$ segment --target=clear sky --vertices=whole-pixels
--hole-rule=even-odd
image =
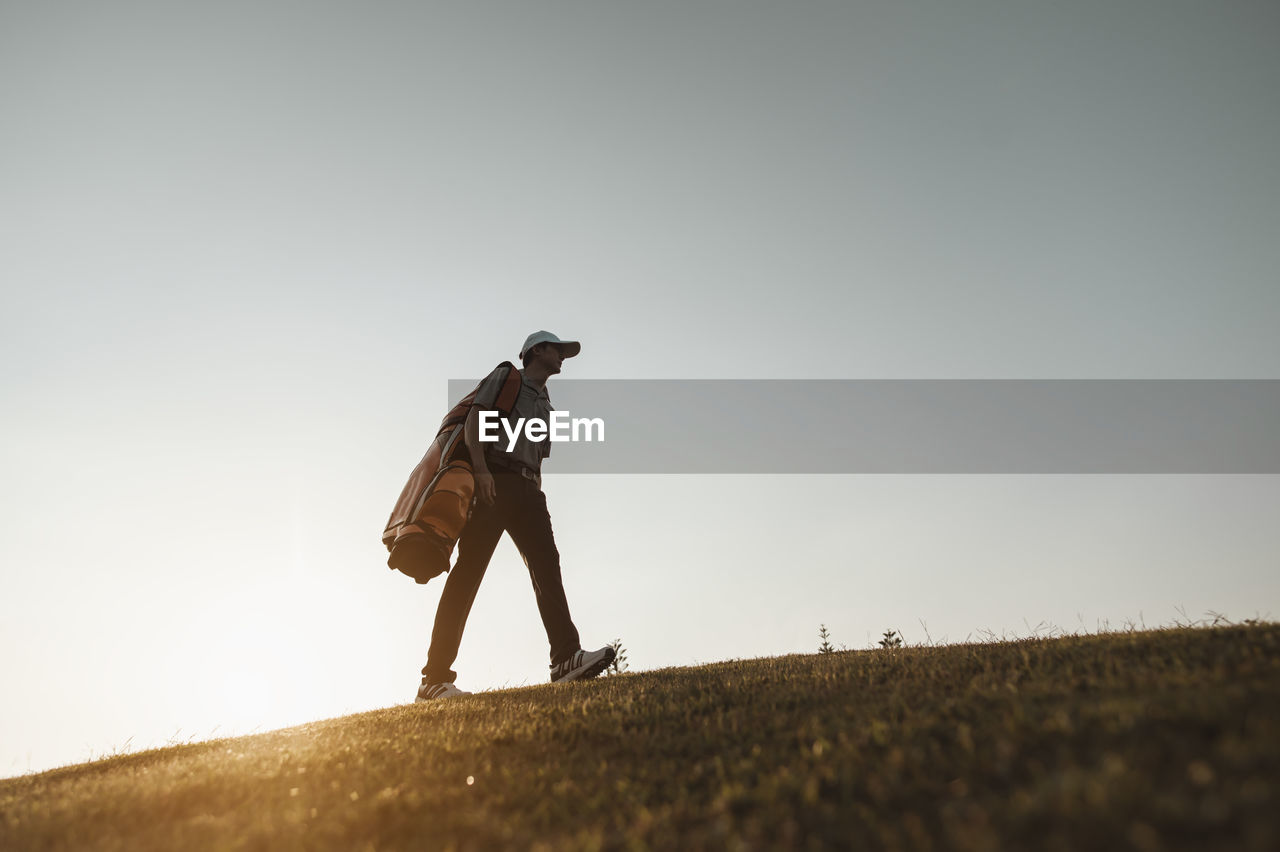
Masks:
[[[379,535],[400,489],[449,406],[447,380],[480,377],[543,327],[584,344],[563,378],[1280,378],[1280,6],[1273,2],[929,2],[85,3],[3,1],[0,19],[0,775],[21,774],[119,749],[259,730],[412,700],[443,578],[423,587],[387,569]],[[860,649],[894,627],[910,642],[1027,633],[1043,621],[1068,631],[1221,612],[1234,620],[1280,613],[1280,484],[1274,476],[556,476],[553,456],[545,482],[571,609],[587,648],[621,637],[635,669],[816,650],[819,622],[838,644]],[[474,691],[547,681],[547,644],[524,565],[504,538],[480,590],[458,658],[459,686]]]

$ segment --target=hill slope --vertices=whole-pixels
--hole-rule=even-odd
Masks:
[[[724,848],[831,847],[944,849],[1111,848],[1139,849],[1278,848],[1280,836],[1280,625],[1181,629],[746,660],[480,694],[431,705],[405,705],[263,734],[154,750],[0,782],[0,849],[217,849],[596,848]]]

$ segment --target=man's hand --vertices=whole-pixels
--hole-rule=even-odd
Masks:
[[[492,474],[487,470],[482,471],[478,471],[474,474],[475,484],[475,494],[478,500],[487,506],[493,506],[496,496],[496,490]]]

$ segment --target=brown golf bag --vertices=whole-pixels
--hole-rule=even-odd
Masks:
[[[465,421],[474,404],[477,386],[447,414],[427,452],[411,474],[395,505],[382,536],[382,541],[389,551],[388,566],[411,577],[419,584],[449,570],[453,550],[470,516],[474,491],[473,471],[464,437]],[[522,376],[511,362],[502,362],[507,371],[493,408],[506,418],[512,413],[522,382]]]

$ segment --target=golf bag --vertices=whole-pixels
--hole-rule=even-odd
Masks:
[[[466,418],[474,406],[479,385],[448,412],[425,455],[412,472],[397,501],[382,535],[382,541],[389,551],[388,567],[410,576],[420,585],[449,570],[453,550],[471,514],[474,491],[474,476],[464,436]],[[507,370],[493,407],[505,419],[511,415],[522,383],[522,376],[510,361],[497,366]]]

